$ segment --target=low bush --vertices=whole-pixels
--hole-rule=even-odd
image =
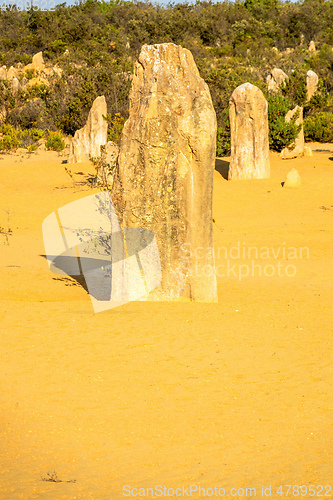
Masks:
[[[0,140],[0,150],[3,151],[9,152],[10,151],[16,151],[20,145],[22,141],[21,141],[14,135],[6,135],[1,139]]]
[[[40,99],[35,99],[37,100],[29,101],[22,106],[18,105],[10,110],[7,120],[7,122],[16,127],[20,127],[22,129],[29,129],[37,127],[40,128],[44,127],[43,119],[46,113],[45,107],[45,103]]]
[[[37,76],[37,74],[36,70],[32,69],[26,69],[25,72],[25,77],[29,80]]]
[[[286,113],[292,108],[291,101],[287,98],[277,94],[272,94],[267,96],[268,104],[269,139],[270,149],[281,152],[283,148],[292,146],[301,129],[301,125],[296,125],[295,122],[299,116],[299,113],[295,113],[289,124],[285,120]]]
[[[3,136],[0,140],[0,151],[5,151],[7,152],[12,151],[16,151],[20,145],[21,145],[22,141],[20,137],[20,132],[22,131],[14,129],[11,125],[6,124],[0,127],[0,131],[3,135]]]
[[[229,120],[227,120],[224,127],[217,127],[216,150],[216,156],[221,157],[230,155],[231,142],[230,133],[230,129]]]
[[[34,128],[23,130],[22,130],[18,128],[17,131],[22,142],[20,146],[22,148],[26,148],[29,152],[34,151],[38,148],[38,144],[36,144],[39,140],[43,138],[45,134],[44,130]]]
[[[297,105],[302,106],[306,103],[307,99],[306,77],[305,70],[296,69],[296,70],[292,72],[287,80],[280,86],[281,90],[283,96],[287,96],[291,103],[291,107],[293,108]]]
[[[111,141],[117,144],[119,144],[122,131],[126,120],[120,113],[116,113],[112,119],[110,114],[108,112],[105,118],[108,123],[108,135],[107,137],[108,141]]]
[[[41,129],[33,128],[27,131],[29,136],[31,137],[34,142],[36,142],[44,137],[45,133],[45,131]]]
[[[50,94],[50,90],[49,85],[48,85],[44,83],[35,83],[34,85],[29,87],[26,91],[27,99],[41,99],[45,101]]]
[[[0,133],[2,134],[2,138],[0,140],[0,151],[15,151],[18,147],[25,148],[29,151],[35,151],[38,147],[37,142],[44,137],[44,131],[36,128],[33,128],[29,130],[23,130],[19,127],[14,127],[9,124],[5,124],[0,127]]]
[[[62,135],[60,131],[56,131],[54,132],[50,132],[47,140],[45,144],[45,147],[49,150],[58,151],[62,151],[65,147],[65,143],[63,139]]]
[[[38,145],[36,143],[32,143],[34,144],[26,145],[25,147],[29,153],[33,153],[34,152],[38,149]]]
[[[327,92],[324,84],[322,80],[323,79],[319,79],[317,90],[315,94],[311,97],[310,101],[306,102],[304,109],[304,116],[314,115],[319,113],[325,111],[325,112],[333,110],[333,97]]]
[[[333,112],[320,112],[314,115],[306,117],[304,121],[304,136],[306,141],[329,142],[333,142]]]

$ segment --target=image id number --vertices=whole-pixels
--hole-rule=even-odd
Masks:
[[[281,485],[275,492],[281,496],[294,496],[294,497],[298,496],[321,497],[331,497],[331,486],[329,485],[324,486],[320,485],[308,485],[310,486],[304,485]]]

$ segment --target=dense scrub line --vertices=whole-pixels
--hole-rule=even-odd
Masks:
[[[137,59],[141,46],[145,43],[173,42],[191,50],[201,75],[209,86],[218,120],[217,151],[219,155],[228,154],[230,146],[228,110],[230,96],[237,86],[247,81],[260,87],[269,101],[270,147],[279,150],[293,141],[297,130],[293,123],[285,124],[284,118],[286,111],[297,104],[304,106],[305,126],[305,138],[310,140],[333,141],[332,119],[333,67],[333,2],[321,0],[306,0],[301,3],[280,2],[276,0],[248,0],[231,3],[227,1],[217,3],[197,2],[194,6],[186,3],[162,7],[149,2],[105,1],[88,0],[75,6],[58,5],[54,11],[29,10],[21,12],[14,8],[0,11],[0,64],[19,66],[30,63],[33,54],[42,50],[47,63],[62,68],[62,77],[54,76],[46,83],[38,80],[27,89],[14,92],[7,81],[0,81],[0,112],[6,123],[23,130],[34,128],[53,131],[59,130],[70,136],[84,124],[93,101],[99,95],[105,95],[108,107],[109,139],[118,142],[124,121],[128,116],[128,100],[133,62]],[[289,81],[279,95],[272,96],[267,93],[266,77],[274,66],[280,68],[289,75]],[[307,104],[305,88],[305,74],[311,68],[321,77],[317,94]],[[317,51],[308,52],[309,41],[314,39]],[[35,78],[34,74],[26,74],[27,79]]]

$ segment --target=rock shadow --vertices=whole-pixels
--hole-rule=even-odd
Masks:
[[[65,273],[70,265],[68,262],[71,257],[64,258],[62,263],[63,265],[59,264],[59,268],[63,270],[65,275],[61,275],[57,277],[53,277],[52,279],[56,281],[60,281],[64,282],[67,286],[81,286],[89,295],[89,291],[83,274],[77,275],[69,274]],[[47,259],[47,255],[40,255],[41,258]]]
[[[217,158],[215,160],[215,170],[219,172],[222,177],[227,180],[228,180],[228,175],[230,162]]]
[[[144,271],[142,266],[149,261],[151,266],[156,265],[156,255],[151,252],[151,245],[154,240],[154,233],[148,229],[138,228],[124,228],[123,231],[116,231],[108,235],[102,231],[97,237],[92,229],[89,235],[91,240],[82,242],[59,255],[39,255],[49,260],[50,270],[54,273],[62,276],[54,279],[64,282],[66,286],[79,285],[98,301],[110,301],[112,293],[117,293],[117,288],[124,287],[131,290],[131,282],[128,282],[128,272],[134,280],[138,271]],[[150,248],[149,252],[142,255],[143,261],[140,260],[140,252]]]

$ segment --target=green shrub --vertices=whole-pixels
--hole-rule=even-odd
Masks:
[[[67,49],[67,45],[64,41],[60,40],[55,40],[50,44],[48,52],[52,53],[50,55],[53,53],[57,55],[62,54]]]
[[[4,53],[0,52],[0,66],[6,65],[7,63],[7,55]]]
[[[18,129],[14,129],[11,125],[5,124],[0,127],[0,131],[3,135],[2,139],[0,139],[0,150],[3,151],[16,151],[22,142],[21,138],[20,140],[20,135],[21,131]]]
[[[60,131],[56,131],[54,132],[50,132],[47,140],[45,144],[45,147],[49,150],[60,151],[64,149],[65,147],[65,143],[63,139],[62,135]]]
[[[216,156],[220,157],[224,156],[228,156],[230,153],[231,143],[229,119],[224,127],[217,127],[216,149]]]
[[[301,129],[301,125],[297,126],[295,122],[299,116],[299,113],[295,113],[293,117],[289,123],[286,123],[285,118],[286,113],[291,109],[291,103],[289,99],[277,94],[272,94],[267,96],[268,104],[269,139],[270,149],[280,152],[283,148],[292,146]]]
[[[20,147],[28,149],[30,151],[34,151],[36,150],[38,146],[36,142],[43,138],[45,134],[44,130],[39,130],[41,129],[34,128],[23,130],[22,131],[20,128],[16,128],[19,138],[21,141]]]
[[[21,106],[17,105],[10,111],[7,119],[8,123],[16,127],[20,127],[22,129],[26,129],[39,128],[43,127],[43,118],[47,112],[46,109],[45,104],[40,98],[35,100],[27,102]],[[51,128],[50,126],[45,128]]]
[[[29,80],[37,76],[37,74],[35,70],[33,69],[26,69],[25,72],[25,77]]]
[[[297,105],[302,106],[306,103],[307,99],[306,78],[305,72],[297,69],[290,73],[289,79],[284,82],[280,87],[283,96],[288,97],[291,102],[291,107],[295,107]]]
[[[27,98],[30,99],[40,99],[45,100],[50,94],[50,90],[49,86],[43,83],[37,84],[39,83],[37,83],[32,86],[28,87],[27,91]]]
[[[36,142],[44,137],[45,133],[45,131],[41,129],[33,128],[31,128],[31,129],[27,131],[29,136],[31,137],[34,142]]]
[[[41,50],[48,65],[58,64],[63,71],[61,78],[49,78],[49,89],[39,86],[13,94],[10,82],[0,80],[0,108],[8,123],[23,130],[35,127],[45,130],[61,130],[64,134],[71,135],[84,125],[93,101],[99,95],[104,95],[113,121],[117,113],[126,118],[128,114],[128,95],[132,80],[126,75],[130,72],[143,44],[171,42],[191,50],[201,76],[209,86],[220,130],[217,137],[219,154],[227,152],[229,137],[224,117],[233,91],[241,83],[250,82],[260,87],[258,81],[265,85],[266,73],[274,67],[280,67],[291,76],[284,92],[291,102],[290,110],[297,104],[305,105],[305,76],[308,69],[313,69],[324,82],[326,93],[333,94],[333,54],[332,1],[312,0],[297,2],[279,2],[275,0],[249,0],[212,2],[204,1],[157,5],[149,1],[111,0],[107,2],[100,0],[81,0],[67,7],[63,2],[53,10],[6,10],[1,13],[0,64],[13,65],[31,63],[31,55]],[[304,110],[305,116],[331,111],[323,98],[317,95],[308,112],[308,105]],[[118,142],[124,121],[109,125],[109,138]],[[279,143],[286,130],[283,117],[278,117],[275,126]],[[311,55],[306,49],[311,38],[317,42],[317,51]],[[36,73],[28,69],[27,76],[31,79]],[[303,47],[300,46],[300,33],[304,34]],[[272,51],[273,44],[279,51]],[[287,52],[286,47],[294,49]]]
[[[16,151],[20,145],[22,141],[21,141],[14,135],[5,135],[0,141],[0,150],[3,151]]]
[[[120,113],[116,113],[113,118],[111,118],[111,114],[108,113],[105,118],[108,123],[108,135],[107,137],[108,141],[111,141],[117,144],[119,144],[122,131],[126,120]]]
[[[310,101],[307,102],[304,107],[305,116],[313,115],[321,111],[331,111],[333,108],[333,99],[330,95],[326,90],[323,80],[319,79],[317,90],[315,94],[311,97]]]
[[[92,104],[92,100],[89,105],[84,101],[83,101],[78,97],[71,97],[67,105],[67,112],[63,114],[62,118],[59,121],[59,126],[66,134],[70,135],[74,135],[76,131],[81,128],[84,124],[87,118],[89,110]]]
[[[8,124],[4,124],[0,126],[0,133],[5,135],[14,133],[15,130],[12,125]]]
[[[316,93],[316,94],[312,96],[309,102],[305,104],[305,109],[307,113],[310,113],[314,111],[321,111],[325,109],[329,104],[329,94]]]
[[[304,134],[305,140],[309,141],[326,142],[333,142],[333,112],[320,112],[314,115],[306,117],[304,121]]]
[[[36,151],[38,149],[38,145],[34,143],[35,144],[30,144],[29,146],[28,144],[24,147],[28,150],[27,151],[31,153]]]
[[[228,44],[224,45],[219,49],[219,55],[223,56],[224,55],[229,56],[233,53],[232,52],[233,49],[231,45],[226,45]]]
[[[34,144],[34,142],[32,138],[29,134],[28,130],[21,130],[19,135],[20,135],[21,142],[20,147],[22,148],[26,148],[33,144]]]

